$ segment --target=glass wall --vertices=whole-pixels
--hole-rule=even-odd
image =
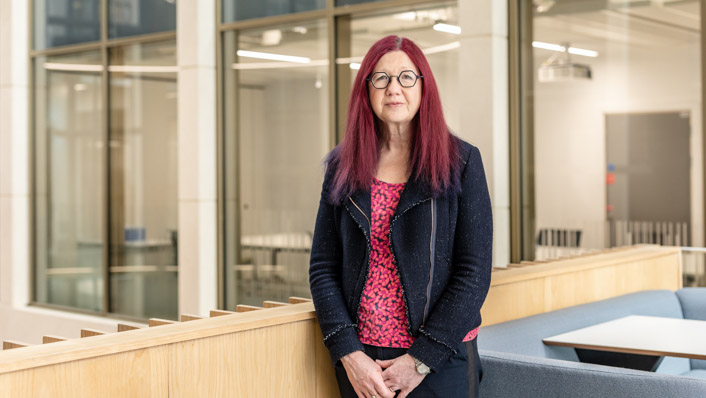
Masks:
[[[80,43],[91,42],[100,40],[100,14],[101,5],[99,1],[93,0],[33,0],[32,4],[33,10],[33,34],[34,40],[33,47],[37,50]]]
[[[329,117],[328,31],[324,21],[312,21],[299,24],[229,32],[224,34],[225,126],[224,149],[225,169],[225,276],[226,308],[233,308],[237,304],[261,305],[263,300],[286,300],[290,296],[309,296],[308,277],[308,259],[323,173],[321,160],[331,147]],[[274,30],[278,39],[272,40]]]
[[[104,213],[104,187],[105,137],[102,131],[102,73],[101,56],[97,50],[60,56],[38,57],[34,62],[35,134],[34,138],[35,162],[35,252],[36,272],[35,285],[36,301],[102,312],[103,287]]]
[[[257,1],[245,0],[220,0],[222,3],[222,22],[229,22],[280,15],[323,9],[326,5],[326,0],[261,0]]]
[[[42,305],[67,307],[104,315],[110,313],[139,318],[159,317],[175,319],[177,315],[177,151],[176,126],[177,77],[175,32],[166,32],[158,42],[153,36],[136,36],[116,43],[108,37],[128,36],[175,29],[176,23],[175,1],[96,0],[50,1],[33,0],[34,53],[30,56],[33,67],[33,243],[34,247],[33,302]]]
[[[439,23],[458,28],[457,8],[454,2],[439,5],[413,8],[398,9],[361,15],[345,16],[338,19],[337,57],[336,62],[338,66],[340,99],[339,107],[340,121],[344,124],[350,87],[360,63],[372,44],[384,36],[394,34],[411,39],[423,50],[429,62],[435,77],[441,97],[446,120],[453,131],[458,131],[460,125],[459,86],[458,82],[459,64],[459,49],[461,45],[458,39],[458,33],[451,33],[434,29]],[[339,123],[339,130],[344,130],[344,126]]]
[[[116,38],[150,33],[171,31],[176,29],[176,0],[108,0],[108,17],[109,21],[108,32],[110,38]]]
[[[334,25],[336,54],[329,54],[329,24],[324,20],[303,20],[299,23],[224,31],[223,35],[224,129],[223,148],[224,174],[224,287],[226,308],[232,309],[238,304],[260,305],[264,299],[286,301],[289,296],[309,297],[308,273],[310,246],[323,176],[323,159],[344,131],[345,115],[351,85],[363,56],[375,41],[393,32],[413,39],[423,48],[433,68],[441,91],[448,123],[454,129],[461,128],[458,83],[459,34],[440,31],[433,27],[440,23],[457,24],[456,2],[447,3],[337,16]],[[335,76],[330,76],[331,62],[335,64]]]
[[[533,117],[536,218],[536,257],[540,259],[600,248],[638,243],[654,243],[686,246],[703,244],[703,156],[702,149],[700,9],[698,0],[688,1],[641,2],[535,2],[531,13],[531,37],[522,38],[533,45],[533,64],[530,69],[534,90],[523,94],[523,100],[534,107]]]
[[[111,224],[110,311],[141,317],[173,317],[177,312],[177,299],[165,300],[164,297],[177,297],[177,97],[176,41],[148,43],[110,49],[110,138]]]

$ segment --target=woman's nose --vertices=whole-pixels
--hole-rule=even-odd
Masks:
[[[390,83],[386,89],[389,92],[399,92],[402,88],[397,78],[395,77],[391,77]]]

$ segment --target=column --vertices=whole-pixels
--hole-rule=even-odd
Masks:
[[[215,1],[180,0],[177,9],[178,92],[178,124],[179,242],[179,313],[205,315],[217,306],[217,179],[216,68],[216,57],[215,40],[216,30]]]
[[[492,202],[494,222],[494,236],[493,259],[494,266],[505,266],[509,263],[510,245],[509,143],[508,66],[508,6],[506,1],[473,0],[459,1],[459,21],[462,31],[460,36],[459,75],[459,84],[466,100],[462,105],[460,136],[479,148],[482,154]]]
[[[30,249],[29,234],[30,219],[29,153],[28,99],[29,94],[28,71],[28,2],[24,0],[0,1],[0,306],[20,306],[29,302]]]

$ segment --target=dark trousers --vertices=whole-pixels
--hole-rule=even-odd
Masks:
[[[477,348],[476,338],[470,342],[462,343],[457,351],[438,371],[427,375],[419,386],[408,395],[409,398],[431,398],[435,397],[454,398],[461,398],[478,397],[478,386],[482,377],[482,368]],[[384,360],[393,359],[406,353],[407,349],[401,348],[388,348],[364,345],[366,354],[374,360],[380,359]],[[339,361],[335,366],[335,371],[339,387],[341,398],[358,398],[347,376],[345,369]]]

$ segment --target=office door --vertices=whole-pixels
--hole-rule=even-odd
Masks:
[[[690,116],[688,112],[663,112],[658,113],[606,114],[607,206],[607,218],[613,228],[615,222],[628,223],[625,230],[633,234],[639,228],[639,236],[628,243],[666,243],[663,235],[672,229],[670,237],[674,238],[679,229],[678,243],[673,238],[669,244],[687,244],[686,231],[690,222]],[[614,235],[611,239],[611,245],[616,244]]]

